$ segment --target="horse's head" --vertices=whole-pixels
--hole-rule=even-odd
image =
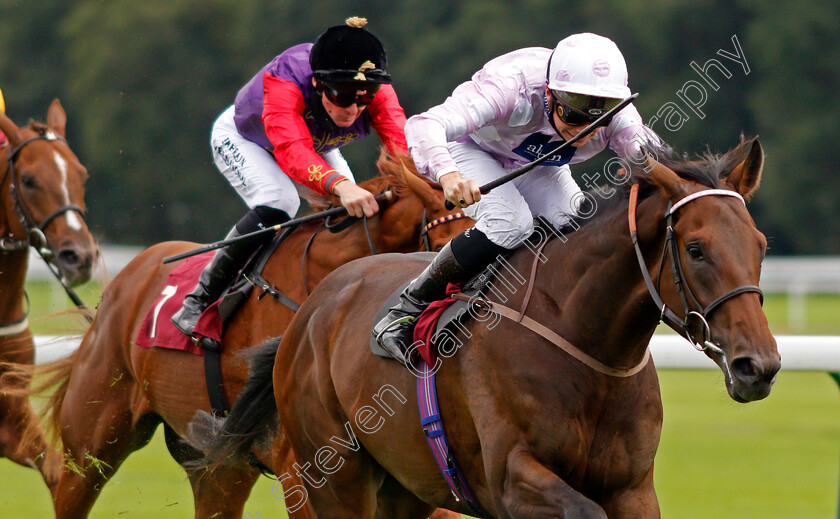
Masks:
[[[474,221],[459,212],[453,212],[445,208],[442,189],[424,178],[417,172],[416,167],[410,157],[406,155],[391,157],[383,153],[378,161],[377,165],[384,174],[394,178],[397,183],[402,184],[405,188],[400,191],[401,197],[414,205],[413,212],[421,218],[421,236],[426,248],[433,251],[438,251],[455,236],[473,225]]]
[[[671,203],[666,219],[666,232],[673,228],[672,239],[666,238],[667,254],[675,275],[665,274],[660,281],[663,301],[683,318],[687,314],[687,331],[699,347],[717,363],[724,373],[729,394],[735,401],[746,402],[761,399],[768,395],[781,364],[777,348],[761,306],[762,296],[758,286],[761,264],[767,248],[766,238],[756,227],[743,202],[758,188],[763,162],[763,150],[756,138],[721,156],[707,156],[704,161],[682,162],[665,158],[648,163],[649,177]],[[663,282],[677,278],[679,283]],[[707,182],[697,182],[703,176]]]
[[[0,129],[8,136],[9,144],[5,154],[6,162],[2,183],[0,227],[3,231],[4,243],[29,241],[56,265],[64,281],[70,285],[77,285],[90,279],[98,250],[84,220],[84,186],[88,173],[65,141],[66,113],[56,98],[49,108],[46,125],[32,121],[26,128],[19,128],[4,114],[0,113]]]

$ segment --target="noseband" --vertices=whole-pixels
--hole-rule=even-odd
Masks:
[[[15,174],[14,165],[15,158],[22,149],[30,143],[37,140],[57,141],[68,142],[63,138],[49,131],[44,134],[27,139],[11,150],[7,157],[7,169],[0,184],[5,183],[6,178],[11,175],[12,182],[10,189],[14,203],[15,210],[26,232],[26,238],[18,240],[13,238],[10,231],[9,237],[0,238],[0,250],[7,251],[24,250],[30,245],[34,247],[45,260],[52,254],[47,247],[47,241],[45,235],[45,231],[49,224],[58,217],[70,211],[77,212],[84,221],[85,215],[84,210],[76,205],[69,204],[54,211],[46,217],[39,223],[34,219],[24,203],[21,194],[19,175]]]
[[[631,237],[646,285],[654,302],[660,310],[660,319],[689,340],[695,348],[701,351],[708,349],[718,354],[722,353],[721,348],[711,341],[711,331],[708,322],[710,314],[728,300],[743,293],[754,292],[759,294],[760,301],[763,305],[763,293],[757,285],[745,285],[728,291],[704,307],[693,294],[688,283],[681,264],[676,236],[673,227],[673,216],[678,209],[694,200],[706,196],[726,196],[735,197],[745,204],[743,197],[734,191],[719,189],[708,189],[688,195],[669,207],[665,214],[666,224],[666,236],[658,270],[657,283],[653,283],[639,245],[635,214],[638,198],[639,184],[634,184],[631,189],[628,214]],[[671,260],[673,277],[685,309],[683,320],[664,303],[657,288],[660,284],[666,255],[666,251]],[[699,339],[692,336],[689,330],[690,321],[692,317],[700,321],[703,336]]]

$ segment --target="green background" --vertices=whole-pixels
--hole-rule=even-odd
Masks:
[[[22,125],[31,117],[43,119],[51,99],[60,97],[68,113],[68,138],[88,170],[88,222],[103,243],[147,245],[174,238],[208,243],[220,239],[246,209],[212,164],[208,137],[213,120],[232,103],[236,92],[266,63],[291,45],[312,41],[325,29],[353,15],[368,17],[370,30],[383,39],[395,88],[409,117],[442,102],[451,91],[494,57],[522,47],[552,47],[569,34],[588,31],[608,36],[618,44],[628,64],[630,89],[641,94],[635,104],[647,122],[669,102],[681,107],[689,119],[677,129],[667,130],[661,121],[655,128],[669,144],[689,153],[729,150],[741,135],[759,135],[767,154],[763,183],[750,208],[760,228],[770,239],[770,254],[840,254],[840,172],[840,102],[840,2],[783,0],[593,0],[578,2],[550,0],[307,0],[107,0],[0,0],[0,83],[11,118]],[[696,114],[677,95],[690,82],[706,85],[690,64],[702,67],[715,58],[731,77],[714,68],[708,73],[720,89],[705,87],[706,99]],[[375,137],[342,148],[358,180],[372,175],[378,141]],[[571,167],[576,178],[601,170],[595,159]],[[732,38],[736,36],[750,71],[719,53],[736,53]]]

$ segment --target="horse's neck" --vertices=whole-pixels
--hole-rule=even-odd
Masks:
[[[23,315],[25,311],[24,304],[24,284],[28,262],[28,248],[22,250],[0,251],[0,323],[15,319]],[[11,237],[11,223],[9,219],[9,208],[5,204],[12,204],[11,200],[6,200],[3,194],[7,192],[11,179],[5,178],[9,167],[7,159],[10,149],[10,145],[0,150],[0,178],[0,209],[6,210],[0,213],[0,238],[9,241]]]
[[[389,252],[412,252],[418,250],[420,238],[419,233],[414,227],[419,227],[419,217],[417,225],[413,225],[411,232],[402,232],[387,222],[383,223],[383,215],[381,214],[367,220],[367,231],[363,221],[356,222],[344,231],[334,234],[316,225],[304,227],[293,233],[283,242],[266,265],[264,277],[269,281],[275,283],[278,288],[287,287],[287,296],[307,297],[302,282],[305,270],[307,287],[311,290],[329,273],[345,263],[372,254],[368,233],[378,253]],[[384,211],[403,210],[395,204]]]
[[[28,262],[28,248],[21,251],[0,252],[0,323],[11,321],[23,316],[25,311],[24,302],[24,284]]]
[[[626,210],[605,217],[609,221],[595,222],[568,236],[568,241],[554,240],[548,244],[545,251],[548,261],[540,266],[534,284],[534,300],[542,299],[543,304],[530,303],[528,315],[548,326],[576,346],[605,364],[618,368],[632,367],[643,358],[649,340],[659,320],[658,312],[647,291],[629,233]],[[645,244],[644,254],[648,265],[658,265],[663,238],[659,235],[657,212],[662,204],[652,200],[638,210],[639,231]]]

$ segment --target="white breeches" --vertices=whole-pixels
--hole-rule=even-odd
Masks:
[[[568,165],[560,166],[538,166],[529,172],[485,194],[478,203],[464,209],[464,213],[476,221],[476,228],[484,233],[490,241],[497,245],[510,249],[517,247],[534,231],[533,218],[539,215],[558,228],[566,224],[576,212],[582,200],[580,188],[572,177]],[[449,142],[449,149],[463,177],[476,180],[481,186],[510,172],[502,167],[496,158],[470,141],[466,142]]]
[[[279,167],[272,153],[239,134],[234,124],[234,108],[232,105],[220,115],[213,125],[210,141],[215,165],[242,198],[249,208],[261,205],[283,210],[293,218],[300,207],[300,200],[294,181]],[[338,149],[334,149],[321,156],[335,169],[351,181],[355,181],[348,164]]]

